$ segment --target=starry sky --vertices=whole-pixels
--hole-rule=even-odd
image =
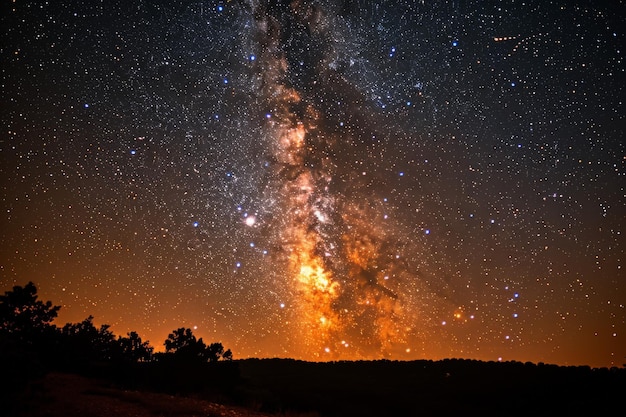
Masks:
[[[35,281],[41,298],[62,305],[57,324],[81,321],[90,314],[121,336],[133,329],[159,349],[174,328],[189,327],[206,341],[220,341],[238,357],[287,357],[316,361],[346,359],[437,359],[449,357],[618,367],[626,361],[626,278],[623,267],[626,212],[625,70],[624,1],[397,1],[369,0],[45,1],[12,0],[1,3],[0,167],[1,203],[0,291]]]

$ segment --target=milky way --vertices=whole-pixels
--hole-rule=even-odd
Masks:
[[[605,5],[570,2],[287,1],[19,2],[2,6],[2,74],[0,160],[2,195],[0,278],[2,290],[34,280],[41,297],[62,305],[58,325],[94,315],[96,323],[109,323],[118,335],[133,330],[159,348],[171,330],[185,325],[206,340],[222,341],[238,357],[290,357],[311,360],[460,357],[610,366],[624,363],[626,330],[624,257],[625,182],[623,1]]]

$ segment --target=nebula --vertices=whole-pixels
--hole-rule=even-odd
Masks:
[[[329,126],[331,116],[325,112],[324,100],[307,92],[317,88],[328,88],[328,80],[333,78],[323,66],[332,50],[311,55],[320,60],[315,62],[298,61],[300,65],[315,68],[313,72],[326,82],[307,78],[306,73],[294,75],[294,59],[289,59],[294,47],[285,44],[301,38],[318,37],[320,45],[330,35],[323,30],[329,24],[321,10],[304,2],[294,1],[289,3],[253,4],[259,52],[255,58],[261,85],[259,102],[265,118],[264,138],[274,170],[265,193],[280,200],[277,207],[280,217],[272,225],[273,245],[279,247],[281,256],[272,260],[285,266],[285,285],[290,287],[298,301],[295,322],[302,356],[317,358],[356,358],[386,356],[406,350],[408,341],[414,338],[416,305],[406,306],[415,284],[404,287],[401,281],[410,278],[409,265],[390,247],[397,247],[395,232],[380,224],[382,207],[374,202],[379,196],[358,178],[340,180],[338,162],[332,156],[350,141],[350,137],[319,126]]]

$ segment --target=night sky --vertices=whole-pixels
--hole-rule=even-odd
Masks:
[[[623,265],[626,214],[625,1],[387,1],[379,0],[259,1],[35,1],[2,1],[0,52],[1,292],[33,280],[41,298],[63,306],[56,323],[77,322],[91,315],[121,336],[133,329],[159,349],[170,331],[187,326],[207,342],[221,341],[237,357],[288,357],[308,360],[473,358],[620,367],[626,360],[626,274]]]

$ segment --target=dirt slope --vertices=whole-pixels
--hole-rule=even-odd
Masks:
[[[174,396],[163,394],[123,390],[112,388],[93,380],[74,375],[52,373],[48,375],[41,381],[33,385],[27,395],[29,399],[28,404],[22,407],[16,415],[27,417],[84,417],[88,416],[99,417],[121,416],[144,417],[201,417],[266,417],[270,415],[231,406],[227,406],[193,398]]]

